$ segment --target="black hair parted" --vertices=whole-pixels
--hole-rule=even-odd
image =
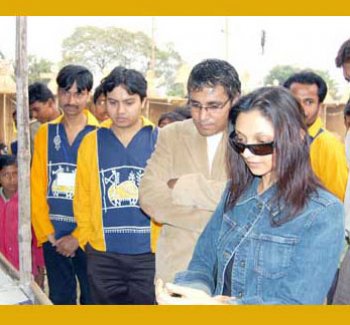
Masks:
[[[17,165],[17,160],[16,156],[12,155],[0,155],[0,171],[4,168],[9,166],[16,165]]]
[[[327,94],[328,88],[326,83],[322,77],[315,73],[311,71],[301,71],[290,76],[283,84],[284,87],[290,89],[290,88],[293,83],[297,83],[309,85],[316,85],[318,89],[318,95],[319,103],[323,103],[324,100]]]
[[[207,59],[194,66],[190,74],[187,85],[187,90],[189,95],[193,91],[201,90],[204,87],[214,87],[218,85],[222,85],[230,99],[234,98],[241,93],[241,83],[238,74],[236,70],[231,64],[226,61],[217,59]]]
[[[86,67],[78,65],[67,65],[60,70],[56,79],[59,88],[61,88],[65,90],[69,90],[76,81],[77,91],[80,92],[87,90],[88,92],[92,89],[93,83],[93,75]]]
[[[336,67],[340,67],[346,62],[350,60],[350,38],[343,43],[338,51],[335,61]]]
[[[101,83],[103,86],[103,91],[105,95],[110,92],[115,88],[119,86],[123,87],[130,95],[138,94],[142,102],[147,96],[147,82],[144,76],[140,72],[133,69],[128,69],[122,66],[118,66],[112,70],[108,76],[103,79]]]
[[[54,100],[54,96],[51,90],[44,83],[38,82],[32,83],[34,84],[29,85],[28,89],[29,105],[30,105],[37,101],[43,103],[45,103],[50,99]]]

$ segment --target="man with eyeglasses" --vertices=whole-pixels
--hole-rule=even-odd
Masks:
[[[158,241],[156,259],[156,277],[166,282],[171,282],[177,272],[185,270],[191,257],[196,242],[216,207],[219,201],[227,180],[225,165],[225,154],[227,142],[227,123],[230,110],[234,102],[239,98],[241,91],[241,85],[238,74],[233,66],[224,60],[210,59],[199,63],[192,70],[187,83],[188,97],[188,105],[191,109],[192,119],[173,123],[160,131],[156,149],[148,163],[140,186],[140,200],[141,206],[154,220],[163,225]]]
[[[75,186],[75,179],[77,156],[77,152],[81,142],[86,135],[97,127],[99,123],[91,113],[86,109],[90,91],[93,84],[93,77],[90,71],[83,66],[75,65],[68,65],[60,70],[56,79],[58,86],[58,103],[64,114],[55,120],[40,127],[34,141],[34,152],[31,173],[32,221],[39,245],[43,247],[45,263],[47,271],[49,291],[49,297],[54,304],[67,305],[76,304],[77,297],[76,276],[79,280],[80,292],[80,304],[91,304],[86,269],[86,257],[77,240],[76,222],[74,218],[72,206]]]

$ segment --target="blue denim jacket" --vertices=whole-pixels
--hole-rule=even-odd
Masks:
[[[277,188],[273,186],[259,196],[256,190],[260,179],[255,178],[250,188],[243,193],[234,208],[224,213],[224,206],[227,190],[223,195],[222,199],[207,226],[197,242],[193,256],[187,271],[176,274],[175,284],[201,289],[212,295],[221,295],[223,290],[225,270],[230,260],[234,256],[231,278],[231,288],[232,296],[236,298],[229,301],[235,304],[322,304],[330,287],[338,265],[345,238],[344,227],[344,213],[343,206],[337,198],[323,189],[319,189],[310,199],[308,203],[296,218],[278,227],[271,227],[271,219],[283,216],[283,203],[279,208],[275,205],[271,205],[271,199]]]

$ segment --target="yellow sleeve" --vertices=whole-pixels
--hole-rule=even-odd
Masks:
[[[344,145],[332,135],[325,131],[324,134],[319,135],[314,141],[311,146],[310,152],[311,158],[311,164],[314,172],[328,191],[329,191],[336,196],[342,201],[344,201],[345,192],[348,178],[348,171]]]
[[[35,137],[34,144],[34,151],[31,169],[31,205],[32,223],[39,246],[48,240],[47,235],[54,234],[54,228],[49,217],[49,207],[47,201],[47,183],[48,179],[47,170],[47,148],[48,126],[43,124],[39,129]]]
[[[89,240],[92,231],[91,216],[93,203],[91,200],[91,174],[98,172],[96,169],[92,168],[93,161],[96,160],[97,153],[95,149],[97,145],[96,140],[96,131],[93,131],[84,138],[78,150],[76,179],[75,186],[75,192],[73,202],[73,210],[75,219],[77,223],[77,227],[72,234],[79,242],[79,244],[83,249]],[[100,197],[95,197],[95,200],[100,200]]]
[[[158,238],[159,238],[160,233],[162,225],[155,222],[156,221],[151,220],[151,252],[154,253],[156,252]]]

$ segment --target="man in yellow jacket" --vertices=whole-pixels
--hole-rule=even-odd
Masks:
[[[93,83],[93,77],[90,71],[84,67],[75,65],[68,65],[61,69],[57,77],[58,91],[58,103],[64,114],[55,120],[40,127],[34,141],[34,151],[31,174],[32,222],[39,245],[43,247],[44,256],[48,279],[49,297],[54,304],[76,304],[77,297],[76,276],[79,280],[80,292],[80,304],[91,304],[86,271],[86,255],[79,247],[78,242],[73,235],[77,232],[75,219],[73,215],[73,200],[75,185],[76,159],[78,149],[83,138],[98,126],[98,121],[85,109]]]
[[[147,83],[142,74],[135,70],[117,67],[101,82],[106,96],[106,108],[111,119],[104,123],[102,127],[86,136],[82,143],[78,153],[76,188],[74,200],[74,214],[77,221],[77,238],[81,247],[85,248],[87,255],[88,276],[92,301],[96,304],[153,304],[155,300],[154,287],[155,257],[151,250],[151,234],[154,226],[149,217],[139,207],[139,187],[146,163],[154,149],[158,130],[146,119],[141,116],[141,110],[146,100]]]
[[[314,172],[328,191],[334,194],[343,202],[345,193],[348,175],[348,171],[344,145],[331,133],[325,129],[319,115],[320,109],[327,92],[327,86],[324,80],[318,75],[310,71],[306,71],[292,75],[285,81],[284,86],[289,89],[299,102],[304,111],[310,139],[311,143],[310,148],[310,154],[311,164]]]

